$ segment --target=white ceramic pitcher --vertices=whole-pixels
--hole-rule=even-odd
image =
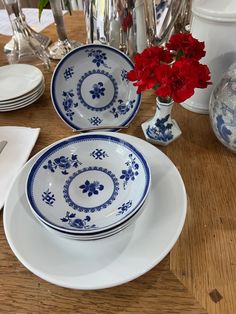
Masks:
[[[200,113],[209,113],[209,100],[212,91],[224,73],[233,62],[236,61],[236,0],[194,0],[192,6],[192,19],[190,25],[190,30],[193,36],[199,40],[205,42],[206,56],[200,61],[208,65],[211,73],[211,80],[213,84],[206,89],[196,89],[195,94],[181,105],[186,108],[192,111]]]

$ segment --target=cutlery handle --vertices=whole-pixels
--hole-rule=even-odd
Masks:
[[[7,143],[7,141],[3,140],[4,141],[0,141],[0,154],[2,152]]]

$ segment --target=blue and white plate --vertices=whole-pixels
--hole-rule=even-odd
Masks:
[[[71,137],[60,141],[50,146],[35,162],[28,176],[26,192],[29,203],[34,213],[47,225],[59,230],[82,234],[99,233],[119,226],[135,215],[142,205],[149,191],[151,177],[149,167],[143,155],[133,146],[127,142],[114,136],[97,133]]]
[[[140,94],[136,93],[137,89],[132,83],[127,80],[127,73],[133,69],[133,64],[129,57],[113,47],[91,44],[74,49],[63,58],[56,67],[51,80],[51,96],[54,107],[62,120],[72,128],[77,130],[92,127],[92,128],[106,126],[125,126],[129,124],[136,114],[139,108],[141,98]]]

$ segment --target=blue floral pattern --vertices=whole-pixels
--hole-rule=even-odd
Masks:
[[[98,69],[96,70],[89,71],[83,74],[79,80],[77,86],[77,92],[78,98],[81,104],[85,106],[88,109],[94,111],[99,111],[101,112],[108,109],[113,106],[118,96],[118,85],[116,81],[112,75],[110,73],[103,70]],[[84,98],[82,91],[82,86],[84,82],[87,78],[97,74],[105,76],[105,79],[110,81],[113,87],[113,94],[111,100],[105,104],[101,107],[94,106]]]
[[[92,125],[96,126],[100,125],[103,120],[99,117],[97,116],[95,116],[88,119],[88,120]]]
[[[98,100],[101,96],[105,96],[105,88],[103,87],[103,83],[101,82],[96,83],[98,84],[93,84],[93,89],[91,90],[90,91],[91,94],[93,99],[98,98]]]
[[[134,105],[135,101],[136,100],[131,100],[127,103],[126,104],[123,100],[119,99],[118,101],[119,105],[117,107],[113,107],[109,112],[113,114],[115,118],[119,118],[120,115],[124,115],[132,109]]]
[[[52,206],[53,206],[53,205],[55,201],[55,196],[51,191],[50,192],[48,188],[44,193],[43,191],[42,197],[42,201],[44,201],[47,205]]]
[[[121,71],[121,79],[122,81],[126,81],[127,84],[129,84],[129,80],[127,78],[127,74],[128,74],[127,70],[123,69]]]
[[[102,149],[98,149],[98,148],[96,149],[89,155],[95,158],[96,159],[102,160],[103,159],[106,157],[109,157],[107,153]]]
[[[101,65],[107,68],[111,68],[104,62],[107,60],[107,56],[106,53],[99,49],[95,49],[91,48],[92,49],[87,49],[84,51],[88,53],[88,57],[92,57],[93,58],[92,61],[98,67],[102,66]]]
[[[146,132],[148,136],[152,139],[164,142],[167,142],[173,138],[172,128],[173,124],[171,123],[166,123],[168,120],[170,116],[170,114],[169,113],[166,117],[159,119],[158,117],[155,123],[155,126],[151,126],[149,125]]]
[[[132,200],[127,201],[129,202],[123,203],[119,208],[118,206],[118,210],[117,215],[121,215],[125,213],[132,205]]]
[[[91,197],[93,195],[98,195],[100,190],[101,192],[104,188],[104,185],[100,184],[100,182],[96,181],[91,182],[88,180],[86,180],[84,184],[80,185],[79,188],[83,190],[81,191],[84,193],[88,193],[88,196]]]
[[[74,98],[74,94],[73,90],[69,90],[71,91],[63,91],[62,96],[64,97],[63,102],[63,106],[66,113],[66,115],[71,121],[73,120],[74,112],[74,108],[78,107],[78,103],[74,103],[73,96]]]
[[[66,202],[69,206],[75,210],[86,212],[92,212],[99,211],[106,208],[112,204],[112,203],[116,198],[118,194],[119,188],[119,182],[115,175],[109,170],[105,168],[101,167],[94,166],[92,167],[86,167],[77,171],[70,176],[68,180],[66,180],[66,181],[63,188],[63,196]],[[74,202],[70,196],[70,186],[74,179],[81,174],[86,172],[88,171],[100,171],[109,176],[113,184],[113,190],[111,194],[107,200],[105,202],[101,203],[95,207],[85,207],[78,203]],[[80,188],[85,189],[84,193],[89,192],[87,193],[97,194],[102,190],[103,190],[100,183],[92,182],[91,184],[89,180],[86,184],[82,184]],[[97,193],[95,192],[93,191],[97,191]],[[100,185],[100,190],[99,188]]]
[[[136,161],[136,157],[132,157],[134,156],[131,154],[129,154],[129,159],[125,164],[127,165],[127,169],[122,170],[122,175],[121,173],[120,179],[123,179],[123,188],[126,189],[126,187],[129,181],[134,181],[135,179],[139,174],[138,169],[139,169],[139,165]]]
[[[100,125],[117,126],[123,126],[128,124],[138,112],[141,101],[141,95],[136,93],[136,87],[127,80],[127,74],[133,67],[132,61],[124,54],[113,48],[106,45],[94,44],[90,44],[75,50],[65,58],[55,70],[53,77],[51,89],[52,102],[55,109],[64,122],[74,130],[92,127],[93,123],[90,117],[97,116],[104,121]],[[119,98],[126,102],[135,99],[135,103],[132,109],[122,115],[111,124],[110,122],[114,115],[108,111],[113,107],[117,107]],[[97,92],[91,94],[90,91],[94,91],[93,84],[103,83],[103,87],[106,90],[102,92],[104,96]],[[83,62],[76,64],[76,58],[80,58]],[[115,131],[112,127],[108,130]],[[100,94],[100,98],[96,97]],[[100,89],[98,84],[98,90]]]
[[[70,158],[69,157],[61,156],[52,160],[48,160],[48,163],[42,167],[45,169],[47,169],[54,173],[57,168],[59,168],[60,169],[62,174],[66,176],[69,172],[68,171],[71,167],[75,168],[79,167],[77,166],[83,164],[78,160],[77,155],[72,154]]]
[[[68,224],[72,227],[79,229],[92,229],[96,228],[96,225],[94,224],[90,225],[87,223],[91,221],[91,216],[87,216],[83,219],[79,218],[75,218],[76,216],[76,214],[75,213],[71,213],[68,211],[67,210],[65,217],[61,218],[61,221],[64,222],[68,222]]]
[[[65,80],[67,80],[73,77],[74,71],[74,66],[69,66],[71,67],[66,68],[64,72],[64,76]]]
[[[225,122],[222,115],[217,115],[216,118],[216,127],[219,133],[222,138],[226,143],[230,143],[230,137],[232,134],[231,130],[230,130],[226,127]]]

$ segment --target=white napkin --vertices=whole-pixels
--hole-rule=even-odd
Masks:
[[[37,32],[41,32],[44,29],[49,25],[53,23],[54,23],[54,18],[51,10],[49,9],[44,9],[42,13],[42,15],[40,20],[39,22],[38,13],[38,9],[36,8],[34,9],[30,8],[22,8],[23,12],[25,15],[27,24]],[[5,9],[1,10],[0,11],[0,33],[4,35],[8,35],[8,36],[12,35],[12,28],[10,23],[9,18]],[[68,11],[63,11],[63,15],[64,14]]]
[[[20,127],[14,126],[2,126],[0,129],[0,141],[6,140],[7,142],[6,146],[0,154],[0,209],[2,208],[9,189],[14,179],[18,172],[27,160],[34,146],[39,134],[40,130],[39,128]]]

